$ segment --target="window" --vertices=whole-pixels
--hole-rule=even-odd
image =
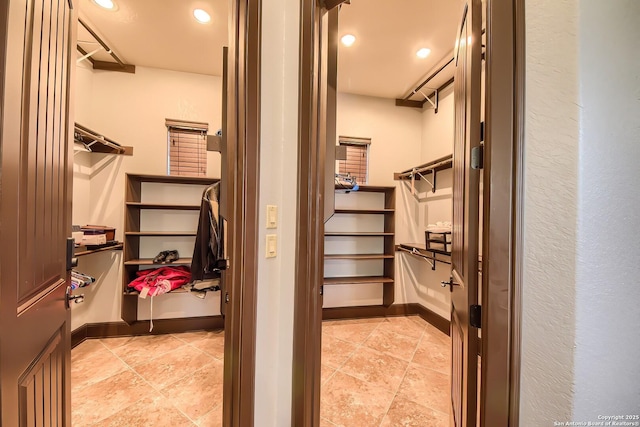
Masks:
[[[183,121],[178,120],[166,119],[166,124],[168,131],[168,174],[175,176],[206,176],[207,166],[207,153],[206,148],[208,125],[207,123]]]
[[[369,147],[371,143],[371,138],[339,137],[339,145],[346,148],[346,154],[345,158],[338,160],[339,166],[338,172],[341,174],[348,174],[354,177],[359,184],[367,184],[368,180],[368,161]]]

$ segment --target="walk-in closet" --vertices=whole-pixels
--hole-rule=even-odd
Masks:
[[[452,262],[453,187],[455,110],[454,93],[456,65],[455,46],[463,11],[461,2],[414,0],[401,4],[383,0],[355,1],[341,5],[338,13],[328,12],[323,27],[328,35],[327,61],[338,60],[335,139],[327,142],[328,157],[335,143],[335,205],[325,222],[321,386],[321,426],[449,426],[451,405],[452,341],[450,337]],[[337,53],[332,51],[332,40],[338,43]],[[329,69],[329,91],[332,79]]]
[[[159,426],[222,426],[224,338],[221,293],[225,263],[221,205],[223,133],[223,72],[227,42],[228,8],[226,1],[213,0],[190,4],[177,1],[82,0],[78,2],[77,54],[74,73],[74,122],[73,221],[77,265],[73,268],[72,339],[72,417],[73,427],[94,425]]]

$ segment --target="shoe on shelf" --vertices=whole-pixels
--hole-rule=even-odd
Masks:
[[[179,259],[179,254],[177,250],[164,250],[166,251],[162,251],[153,259],[153,263],[156,264],[170,263],[175,261]]]
[[[177,250],[170,250],[166,256],[164,261],[167,263],[171,263],[178,260],[179,258],[179,254]]]
[[[160,264],[166,261],[166,258],[170,251],[160,251],[153,260],[153,263],[156,264]]]

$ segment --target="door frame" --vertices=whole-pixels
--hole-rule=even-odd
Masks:
[[[228,229],[224,231],[230,265],[224,273],[225,286],[223,298],[227,300],[225,327],[223,412],[223,425],[231,427],[254,426],[257,280],[258,244],[260,127],[261,1],[234,0],[230,2],[229,37],[226,88],[226,143],[227,167],[222,178],[226,180],[226,205],[224,214],[228,222]]]
[[[524,0],[499,1],[487,0],[486,98],[485,105],[486,128],[483,202],[483,294],[481,392],[479,398],[481,426],[518,427],[519,421],[522,263],[523,243],[522,239],[524,112]],[[299,182],[297,232],[298,251],[295,290],[292,421],[295,426],[310,427],[319,425],[320,388],[320,342],[322,314],[317,308],[322,282],[322,255],[318,252],[323,240],[322,179],[313,171],[321,171],[322,142],[318,136],[318,110],[322,104],[318,94],[319,78],[317,71],[319,18],[317,12],[322,5],[322,0],[301,0],[298,177]]]

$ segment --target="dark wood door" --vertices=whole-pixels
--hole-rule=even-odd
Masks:
[[[479,170],[471,168],[471,151],[480,145],[481,49],[481,0],[469,0],[465,6],[456,44],[455,53],[455,61],[456,67],[454,89],[455,114],[453,206],[453,237],[451,292],[452,382],[451,386],[452,410],[451,423],[456,427],[476,427],[477,377],[477,330],[471,326],[469,317],[470,305],[477,304],[479,210]]]
[[[69,125],[69,84],[75,65],[72,55],[75,44],[75,17],[70,0],[13,0],[0,2],[0,58],[2,70],[0,86],[1,190],[0,270],[0,425],[5,426],[70,426],[70,312],[66,306],[65,293],[69,277],[66,266],[66,237],[70,235],[72,156],[72,129]]]

